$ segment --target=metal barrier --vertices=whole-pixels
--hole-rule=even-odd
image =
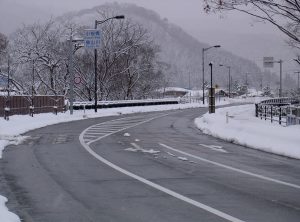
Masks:
[[[279,105],[281,106],[293,104],[299,104],[300,102],[300,98],[296,97],[294,98],[286,97],[282,97],[280,98],[276,98],[264,100],[265,101],[260,102],[260,104],[273,105]]]
[[[281,125],[283,124],[286,126],[298,124],[300,124],[300,107],[292,104],[299,104],[299,98],[273,98],[275,99],[271,99],[265,100],[257,104],[255,104],[255,115],[261,119],[268,120],[272,122],[277,122]]]
[[[179,104],[179,100],[177,99],[156,99],[158,100],[152,99],[154,100],[134,100],[114,101],[98,101],[97,108],[101,109],[108,108],[128,107],[139,106],[161,105],[168,105],[175,104]],[[75,102],[73,105],[74,110],[94,109],[95,107],[94,102]]]
[[[269,120],[272,122],[277,122],[281,125],[282,124],[287,124],[287,107],[276,106],[268,105],[262,105],[256,104],[256,117],[259,117],[260,119]]]

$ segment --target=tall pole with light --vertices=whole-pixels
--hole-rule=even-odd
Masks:
[[[97,61],[98,53],[97,55],[97,50],[95,47],[94,52],[94,65],[95,77],[94,82],[95,86],[94,91],[95,102],[95,106],[94,109],[96,113],[97,111],[97,103],[98,97],[97,99],[98,83],[98,78]],[[94,28],[97,29],[97,26],[106,22],[113,19],[123,19],[126,17],[123,15],[119,15],[117,16],[111,17],[104,20],[98,21],[100,20],[95,20]]]
[[[205,53],[206,51],[212,48],[219,48],[222,46],[218,45],[214,45],[216,46],[212,46],[207,48],[202,48],[202,82],[203,98],[203,104],[205,104],[205,95],[204,97],[205,91],[204,81],[205,73],[205,65],[204,67],[205,60],[204,62]]]
[[[299,83],[299,77],[300,71],[296,71],[293,73],[298,74],[297,88],[297,92],[299,93],[300,92]]]
[[[221,64],[218,66],[223,67],[229,68],[228,69],[228,96],[230,99],[231,91],[231,66]]]
[[[81,43],[85,40],[77,38],[75,38],[73,36],[73,30],[74,29],[70,28],[69,48],[69,67],[70,85],[70,94],[69,98],[70,104],[70,115],[73,115],[73,111],[74,95],[74,76],[73,65],[73,61],[74,53],[80,48],[84,46],[79,44],[80,43]],[[75,44],[75,45],[73,44],[74,42]]]
[[[209,99],[209,113],[212,114],[210,113],[215,113],[215,92],[213,86],[213,64],[211,61],[209,64],[210,68],[211,80],[210,88]]]

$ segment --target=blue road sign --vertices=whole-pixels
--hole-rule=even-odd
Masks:
[[[0,87],[7,87],[8,82],[8,78],[5,76],[1,76],[0,74]]]
[[[101,38],[101,31],[97,29],[89,29],[85,30],[84,44],[86,48],[100,48]]]

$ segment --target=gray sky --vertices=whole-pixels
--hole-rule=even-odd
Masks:
[[[295,56],[285,44],[284,41],[285,37],[271,25],[256,22],[254,19],[242,14],[236,13],[229,13],[221,16],[219,15],[207,15],[203,10],[202,0],[117,0],[113,1],[103,0],[0,0],[0,31],[9,34],[24,23],[31,23],[35,21],[43,21],[48,19],[52,16],[57,16],[69,11],[78,10],[92,7],[107,2],[130,2],[153,10],[159,13],[162,18],[166,18],[171,22],[176,24],[201,41],[211,44],[221,44],[223,48],[241,56],[252,60],[256,62],[261,66],[263,56],[272,56],[286,60],[286,68],[286,72],[293,68],[291,60]]]

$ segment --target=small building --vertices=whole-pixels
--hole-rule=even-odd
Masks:
[[[160,91],[163,95],[163,97],[174,97],[172,98],[182,97],[186,95],[189,91],[189,90],[183,88],[175,87],[168,87],[164,89],[161,89]]]
[[[215,89],[215,95],[217,96],[224,97],[228,97],[228,92],[227,92],[223,89]]]

